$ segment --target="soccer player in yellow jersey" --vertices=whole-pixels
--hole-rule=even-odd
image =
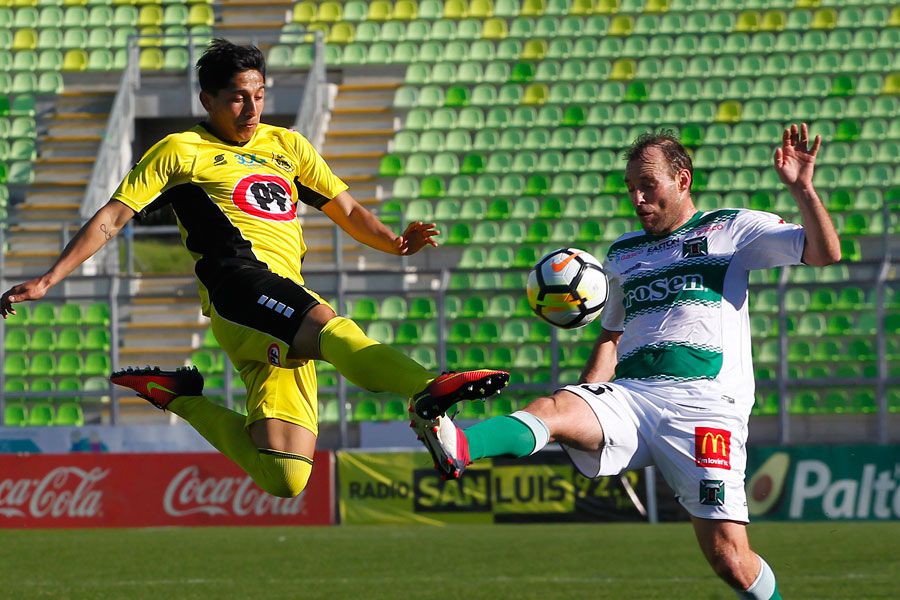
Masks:
[[[293,131],[260,123],[265,97],[265,62],[260,49],[216,39],[198,61],[200,97],[209,119],[186,131],[167,136],[149,150],[124,179],[110,201],[86,223],[46,274],[14,287],[0,297],[0,316],[14,314],[13,303],[38,299],[114,236],[137,213],[170,204],[175,211],[184,244],[195,260],[203,313],[209,317],[216,338],[238,369],[247,389],[247,417],[223,408],[202,396],[203,378],[195,369],[128,369],[113,374],[112,382],[131,388],[158,407],[172,411],[193,425],[210,443],[244,469],[261,488],[274,495],[288,497],[299,494],[308,482],[317,435],[317,385],[313,360],[327,360],[354,384],[372,391],[387,391],[446,407],[459,400],[480,398],[500,390],[509,379],[503,371],[482,370],[436,376],[398,351],[366,337],[353,321],[337,315],[326,302],[302,284],[301,265],[306,249],[296,211],[298,201],[320,210],[358,241],[386,253],[409,256],[427,245],[436,246],[434,224],[412,222],[401,236],[395,234],[355,200],[307,140]],[[420,436],[433,436],[437,419],[423,420],[410,411]]]

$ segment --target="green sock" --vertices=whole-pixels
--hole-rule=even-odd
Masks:
[[[464,432],[468,441],[470,460],[474,461],[479,458],[499,456],[522,457],[528,456],[547,444],[546,436],[540,430],[541,422],[531,415],[524,419],[538,422],[529,424],[519,417],[528,414],[519,412],[511,415],[492,418],[468,428]]]

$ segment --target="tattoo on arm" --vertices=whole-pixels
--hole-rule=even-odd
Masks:
[[[106,241],[107,241],[111,240],[114,235],[114,234],[109,231],[109,229],[105,223],[101,224],[100,225],[100,229],[103,233],[105,237]]]

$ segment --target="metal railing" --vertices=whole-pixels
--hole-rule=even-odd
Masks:
[[[130,45],[128,49],[129,60],[122,74],[111,109],[104,136],[85,191],[85,196],[80,209],[80,216],[83,221],[87,220],[108,201],[119,184],[123,175],[128,171],[132,160],[132,146],[135,134],[135,91],[139,83],[140,73],[135,45]],[[115,240],[111,240],[97,254],[86,262],[84,267],[85,273],[112,273],[118,268],[117,245]]]
[[[294,124],[294,129],[299,132],[311,142],[317,148],[321,146],[324,127],[323,116],[327,110],[326,71],[324,37],[322,31],[315,31],[313,45],[313,62],[309,70],[300,104]]]

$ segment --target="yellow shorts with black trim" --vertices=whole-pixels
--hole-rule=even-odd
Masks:
[[[298,425],[318,435],[318,412],[317,381],[314,361],[300,361],[287,358],[291,343],[306,312],[317,304],[330,305],[317,294],[296,283],[266,271],[257,270],[251,277],[244,276],[233,282],[229,294],[219,290],[211,295],[210,317],[213,334],[238,371],[246,387],[247,426],[260,419],[274,418]]]

